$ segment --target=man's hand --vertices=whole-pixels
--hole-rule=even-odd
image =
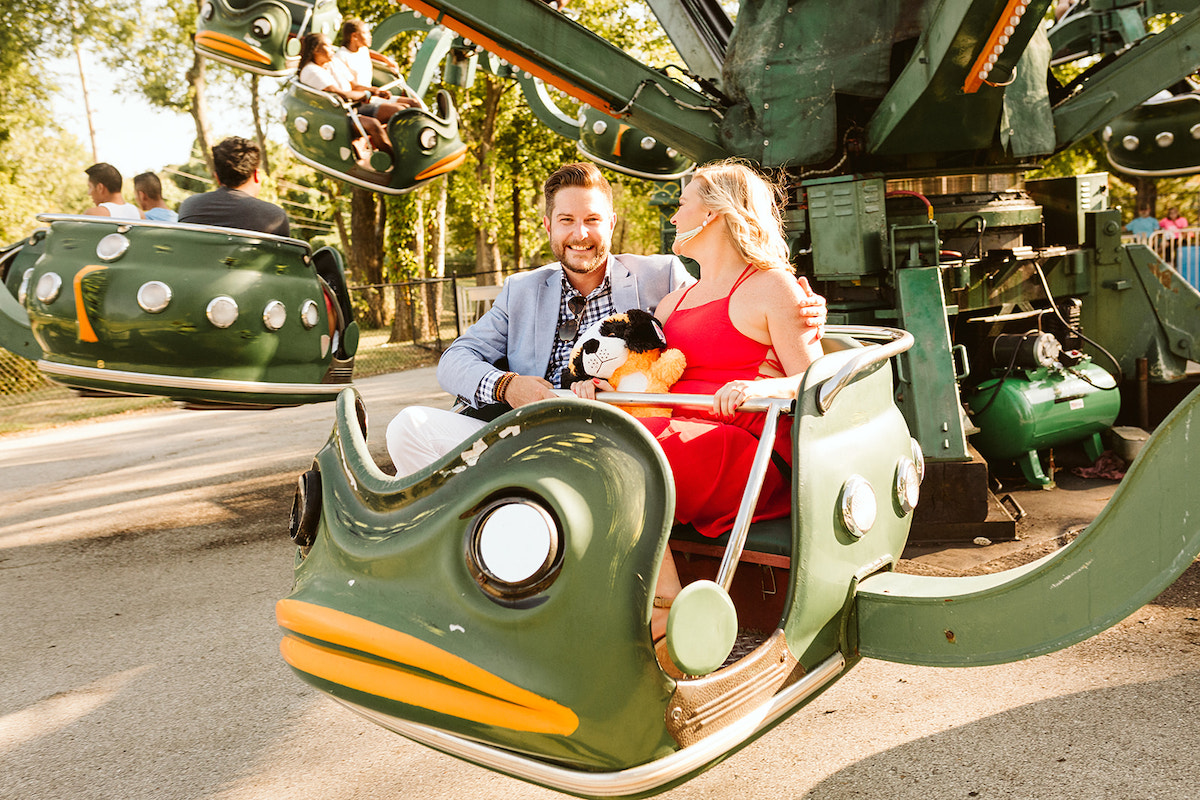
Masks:
[[[818,338],[822,335],[827,316],[827,308],[825,298],[815,293],[811,288],[806,277],[801,276],[798,280],[805,295],[806,299],[800,309],[801,317],[807,326],[818,329]]]
[[[538,377],[517,375],[511,379],[505,391],[503,400],[514,408],[529,404],[540,400],[554,398],[553,386],[545,379]]]

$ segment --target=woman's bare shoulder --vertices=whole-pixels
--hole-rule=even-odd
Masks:
[[[746,283],[747,288],[757,297],[774,305],[794,305],[805,298],[806,294],[799,281],[789,269],[775,268],[757,271]]]

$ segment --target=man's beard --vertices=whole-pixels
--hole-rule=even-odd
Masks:
[[[554,249],[556,258],[565,269],[573,273],[583,275],[593,272],[606,263],[609,253],[607,247],[601,242],[594,243],[595,249],[592,256],[582,263],[572,263],[567,260],[568,255],[578,259],[580,255],[569,249],[570,244],[578,244],[578,242],[572,243],[568,242]]]

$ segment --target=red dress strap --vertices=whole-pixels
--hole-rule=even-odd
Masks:
[[[748,264],[736,281],[727,296],[731,296],[737,289],[753,272],[756,268],[752,264]]]

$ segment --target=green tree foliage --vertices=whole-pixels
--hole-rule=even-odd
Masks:
[[[88,40],[108,45],[119,40],[125,31],[116,8],[107,2],[77,3],[40,0],[6,0],[0,4],[0,243],[8,243],[26,234],[39,225],[33,215],[41,211],[76,212],[89,205],[84,190],[85,184],[81,172],[91,161],[83,147],[55,124],[49,103],[58,88],[48,66],[49,60],[71,54],[74,40],[86,32]]]
[[[122,73],[125,88],[141,95],[154,107],[179,113],[188,113],[193,119],[201,153],[211,172],[211,124],[208,102],[211,77],[216,77],[215,88],[224,93],[228,102],[245,102],[231,93],[235,84],[233,70],[200,56],[192,47],[201,0],[153,0],[153,13],[148,13],[144,3],[137,0],[110,0],[121,4],[122,16],[129,24],[122,46],[108,48],[105,58],[106,64]],[[240,134],[253,139],[253,130]]]
[[[75,138],[55,129],[34,128],[0,145],[0,230],[0,245],[11,243],[27,235],[41,225],[34,216],[40,212],[62,213],[79,213],[92,204],[86,193],[86,178],[83,171],[91,163],[90,154]]]

